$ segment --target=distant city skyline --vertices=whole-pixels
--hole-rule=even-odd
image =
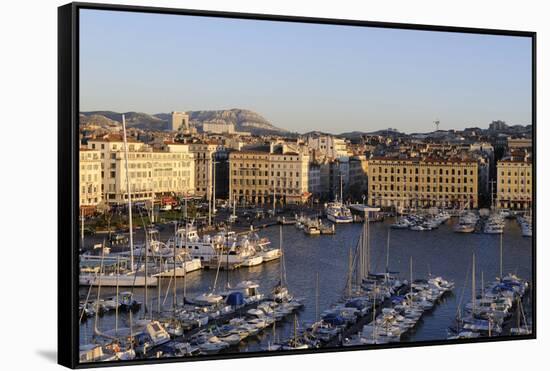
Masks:
[[[178,111],[215,110],[241,108],[256,112],[278,127],[300,133],[317,130],[330,133],[354,131],[374,131],[392,127],[404,133],[435,131],[434,120],[440,120],[440,130],[457,129],[476,126],[486,128],[492,120],[502,120],[510,124],[531,124],[531,38],[502,36],[293,23],[91,10],[80,10],[80,111],[110,110],[118,112],[134,111],[152,114]]]

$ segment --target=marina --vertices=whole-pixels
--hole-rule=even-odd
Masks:
[[[264,328],[256,334],[242,339],[236,344],[218,351],[257,351],[278,349],[275,345],[303,334],[321,318],[321,313],[327,314],[347,296],[350,267],[350,251],[356,251],[363,229],[362,223],[338,224],[334,235],[320,235],[313,239],[293,225],[268,226],[255,232],[262,238],[270,241],[270,245],[279,246],[280,228],[283,232],[284,260],[276,259],[260,265],[223,270],[221,262],[218,269],[200,269],[172,277],[159,277],[160,287],[150,288],[147,301],[153,310],[148,315],[156,318],[154,311],[159,308],[166,320],[176,298],[176,307],[183,309],[184,298],[190,303],[197,297],[227,296],[231,288],[235,289],[244,282],[258,283],[257,291],[263,295],[261,301],[247,304],[246,311],[257,308],[258,304],[268,298],[281,281],[281,266],[283,262],[289,293],[300,299],[301,308],[294,316],[289,313],[276,321],[276,326],[262,322]],[[365,326],[374,321],[389,321],[388,317],[399,318],[396,309],[402,312],[410,285],[406,284],[411,272],[411,259],[413,263],[413,280],[426,280],[441,277],[455,284],[455,289],[436,299],[438,304],[426,311],[398,341],[442,340],[449,336],[448,329],[455,324],[457,308],[466,304],[459,297],[471,297],[470,279],[465,276],[471,269],[472,254],[476,253],[478,282],[482,273],[488,283],[498,278],[500,256],[499,235],[479,233],[454,233],[459,218],[452,218],[429,233],[413,233],[407,230],[392,229],[388,251],[388,231],[394,221],[389,219],[381,223],[369,223],[369,259],[372,272],[384,272],[387,264],[400,280],[405,301],[379,300],[377,312],[372,311],[374,302],[366,300],[364,307],[355,308],[364,312],[338,338],[327,325],[321,331],[327,341],[319,342],[318,346],[333,346],[357,341],[357,332],[373,334]],[[520,224],[513,220],[504,219],[502,271],[515,274],[526,282],[530,282],[531,240],[522,236]],[[80,325],[81,344],[91,344],[98,339],[94,334],[95,324],[102,332],[115,328],[115,315],[112,309],[97,316],[93,314]],[[134,320],[145,317],[145,288],[133,287],[133,300],[142,304],[134,307],[134,312],[120,310],[118,314],[119,326],[128,326],[131,312]],[[228,309],[217,319],[193,330],[193,334],[215,327],[229,326],[236,315]],[[102,304],[112,304],[116,287],[101,287]],[[81,300],[97,297],[97,288],[83,285],[80,291]],[[168,241],[174,233],[169,227],[159,232],[160,241]],[[527,293],[522,299],[523,305],[530,306]],[[264,308],[277,309],[268,300]],[[178,342],[189,344],[189,336]],[[140,234],[136,233],[136,243],[140,245]],[[523,332],[521,325],[516,332]],[[85,306],[93,309],[94,304]]]

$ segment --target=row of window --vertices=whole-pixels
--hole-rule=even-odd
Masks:
[[[414,195],[415,199],[421,198],[422,199],[435,199],[439,200],[446,199],[469,199],[474,195],[456,194],[457,195],[449,194],[442,197],[435,195],[424,194]],[[371,200],[376,200],[382,198],[401,199],[404,197],[398,194],[378,193],[374,193],[370,196]]]
[[[81,194],[93,194],[98,193],[98,187],[94,185],[89,185],[87,186],[81,186]]]
[[[529,177],[531,176],[530,172],[528,171],[524,173],[522,170],[519,174],[519,176],[523,177],[525,175]],[[518,172],[516,170],[514,173],[513,171],[513,176],[518,176]],[[505,171],[501,171],[501,176],[505,176],[506,172]],[[512,172],[510,171],[508,171],[507,174],[508,176],[512,176]]]
[[[454,169],[446,169],[440,168],[439,171],[435,170],[432,172],[430,168],[424,169],[422,168],[420,172],[418,167],[415,167],[413,172],[413,169],[407,170],[407,167],[403,167],[402,172],[405,176],[407,173],[412,174],[420,174],[424,175],[426,170],[427,175],[460,175],[474,175],[474,170],[465,169],[461,171],[461,169]],[[383,174],[391,173],[391,174],[395,173],[400,174],[401,172],[401,168],[397,168],[391,167],[389,172],[388,167],[384,167],[378,166],[378,173],[385,173]],[[373,166],[372,171],[373,174],[377,172],[377,168]]]
[[[398,185],[394,187],[394,184],[386,185],[375,185],[371,185],[371,190],[374,191],[378,190],[380,191],[384,190],[385,191],[399,191],[403,190],[404,191],[439,192],[452,192],[450,193],[458,192],[462,192],[467,193],[469,188],[469,193],[473,193],[474,191],[473,187],[469,187],[465,186],[461,187],[457,186],[446,186],[444,187],[440,185],[439,187],[422,186],[420,187],[417,185],[406,187],[408,186],[403,186],[402,188]]]
[[[265,164],[259,163],[237,163],[233,162],[232,165],[233,168],[253,168],[251,169],[258,168],[258,169],[263,167],[267,168],[271,167],[272,169],[277,168],[281,168],[282,164],[282,168],[291,169],[295,168],[299,169],[300,168],[300,164],[284,163],[283,164],[279,163],[275,165],[275,164],[271,163],[269,167],[269,164]]]
[[[261,196],[267,197],[268,196],[273,196],[271,195],[273,194],[266,190],[253,190],[245,189],[247,190],[240,189],[238,190],[233,190],[233,194],[252,196],[256,195]],[[284,191],[280,192],[280,190],[277,190],[276,194],[279,194],[284,193],[285,197],[287,195],[297,195],[301,194],[302,190],[298,189],[290,188],[285,188]]]
[[[530,180],[528,178],[525,182],[528,186],[530,184]],[[506,183],[508,184],[512,184],[511,181],[511,179],[508,179]],[[524,179],[521,179],[519,183],[523,185],[524,184]],[[505,184],[505,180],[503,179],[501,179],[501,184]],[[514,184],[518,184],[518,179],[514,180]]]
[[[242,176],[269,176],[269,172],[267,171],[242,170],[239,171],[235,170],[233,172],[233,176],[236,177],[239,175]],[[287,173],[286,171],[282,172],[278,171],[277,172],[271,171],[271,177],[275,176],[280,177],[280,176],[287,177],[291,177],[293,176],[293,172],[289,172]],[[300,177],[300,173],[299,172],[295,172],[295,177]]]
[[[92,165],[90,164],[87,165],[83,164],[82,163],[80,167],[81,171],[90,170],[88,171],[95,170],[99,170],[100,167],[99,164]]]
[[[91,174],[88,174],[87,176],[84,174],[82,174],[80,178],[81,178],[81,182],[86,182],[86,181],[90,182],[95,181],[93,182],[97,182],[99,181],[99,177],[98,174],[93,174],[93,178]]]
[[[259,185],[259,186],[263,185],[267,186],[267,185],[271,184],[271,186],[275,185],[275,184],[274,180],[271,180],[270,184],[267,179],[233,179],[233,185],[242,185],[240,186],[247,185]],[[276,183],[277,186],[292,186],[292,181],[285,181],[277,180]],[[297,187],[301,186],[299,181],[295,181],[295,186]]]
[[[414,177],[414,182],[418,183],[420,179],[420,183],[456,183],[460,184],[461,182],[465,184],[466,183],[474,183],[474,178],[464,177],[462,181],[460,177],[454,178],[456,177],[447,178],[449,177],[435,177],[431,178],[430,176],[420,178],[417,176]],[[406,183],[408,178],[408,182],[413,183],[413,177],[406,178],[408,177],[394,177],[393,175],[389,177],[385,176],[385,178],[378,174],[378,177],[374,176],[371,178],[373,182],[382,182],[382,181],[386,182],[390,181],[391,182],[401,182],[401,180]]]
[[[531,193],[531,189],[529,188],[525,188],[511,187],[513,188],[507,187],[509,188],[500,188],[500,193],[529,193],[529,194]]]

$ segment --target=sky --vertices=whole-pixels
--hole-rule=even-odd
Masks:
[[[403,132],[434,131],[434,120],[440,120],[440,129],[459,129],[475,126],[486,128],[491,121],[500,119],[510,124],[531,124],[531,39],[526,37],[503,36],[266,21],[110,11],[83,9],[80,16],[80,110],[138,111],[152,114],[181,111],[241,108],[256,111],[276,126],[297,132],[316,130],[335,133],[395,128]]]

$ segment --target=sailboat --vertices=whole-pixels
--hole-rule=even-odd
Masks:
[[[298,316],[294,315],[293,337],[286,342],[282,347],[283,350],[290,350],[307,349],[310,347],[309,346],[302,338],[298,336],[298,322],[297,317]]]
[[[286,274],[284,257],[282,225],[279,228],[279,248],[281,255],[279,269],[279,281],[272,291],[272,299],[277,302],[282,302],[292,300],[292,297],[289,292],[288,288],[286,284]]]
[[[98,286],[100,282],[104,286],[129,286],[134,287],[157,286],[157,277],[146,277],[142,271],[145,267],[136,267],[134,260],[133,226],[132,207],[132,196],[130,186],[128,158],[128,150],[125,118],[122,114],[123,138],[125,158],[126,180],[126,189],[128,196],[128,205],[129,237],[129,244],[130,254],[129,267],[118,272],[110,271],[97,274],[90,272],[85,272],[81,271],[79,277],[79,284],[86,286]]]
[[[511,328],[510,330],[510,334],[513,335],[528,335],[532,333],[531,326],[527,323],[524,312],[522,303],[520,298],[518,298],[517,301],[517,307],[516,309],[517,313],[516,327]],[[523,326],[522,323],[522,319],[523,321]]]
[[[118,329],[118,309],[116,313],[115,327],[114,334],[109,334],[99,330],[98,325],[100,308],[101,284],[101,279],[105,252],[103,252],[101,258],[100,268],[99,266],[97,297],[95,303],[94,335],[108,340],[107,344],[85,344],[80,346],[80,362],[92,362],[118,360],[130,360],[135,358],[136,354],[133,347],[132,326],[130,321],[130,329]],[[130,338],[120,335],[127,332],[123,330],[129,330]],[[124,346],[123,350],[120,345]]]

